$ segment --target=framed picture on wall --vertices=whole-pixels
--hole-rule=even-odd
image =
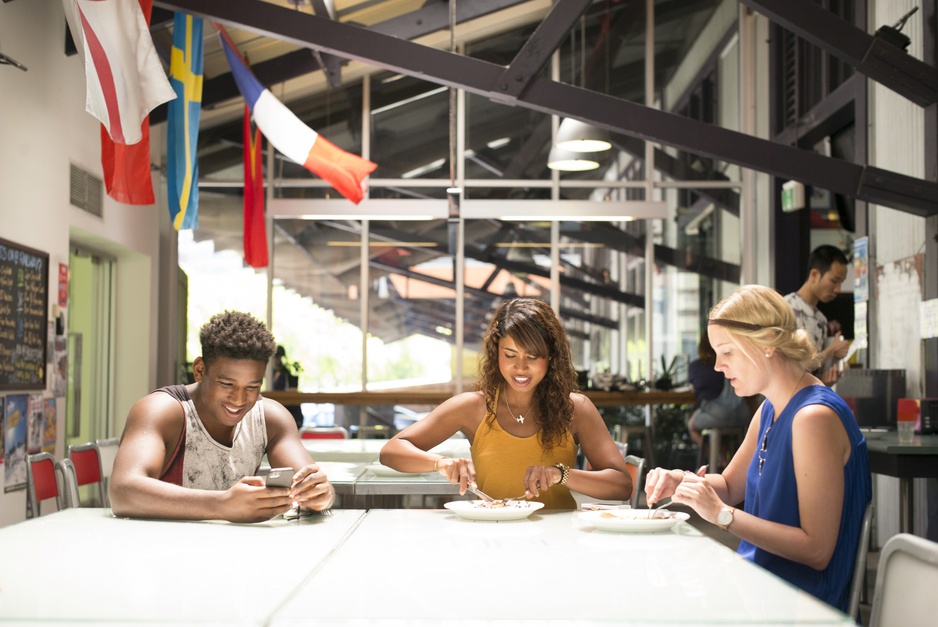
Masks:
[[[0,338],[0,390],[41,390],[46,388],[46,369],[49,268],[49,254],[0,238],[0,306],[0,327],[5,331]]]
[[[5,473],[4,478],[4,491],[8,492],[25,488],[26,480],[26,467],[27,429],[29,405],[29,394],[10,394],[5,397],[4,404],[3,430],[5,435],[4,452]]]

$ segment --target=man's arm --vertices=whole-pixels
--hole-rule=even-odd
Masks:
[[[312,459],[302,443],[292,414],[279,402],[264,398],[264,411],[268,437],[267,454],[268,461],[271,467],[290,467],[296,470],[290,496],[300,505],[318,511],[330,508],[335,500],[335,492],[326,475]]]
[[[286,489],[267,489],[258,478],[245,478],[226,491],[199,490],[187,488],[161,481],[159,477],[185,426],[185,414],[179,402],[163,392],[154,392],[137,402],[130,411],[115,461],[110,483],[110,498],[113,513],[118,516],[193,520],[222,519],[234,522],[256,522],[265,520],[289,510],[292,504]]]

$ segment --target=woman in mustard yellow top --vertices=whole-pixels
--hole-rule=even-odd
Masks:
[[[479,489],[495,498],[515,498],[522,494],[551,508],[575,508],[570,489],[595,498],[627,500],[633,488],[626,464],[593,403],[578,390],[569,344],[559,319],[547,303],[531,298],[518,298],[504,302],[496,311],[485,334],[481,354],[479,390],[460,394],[447,400],[422,419],[399,433],[381,449],[380,463],[403,472],[438,472],[460,487],[460,495],[465,493],[469,484],[476,483]],[[427,451],[457,433],[462,433],[471,443],[471,459],[442,457]],[[582,448],[591,470],[574,469],[578,446]]]

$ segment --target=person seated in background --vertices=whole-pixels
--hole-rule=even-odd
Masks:
[[[564,328],[549,305],[534,298],[516,298],[503,302],[496,310],[485,333],[480,358],[479,390],[460,394],[442,403],[425,417],[394,436],[381,450],[380,463],[403,472],[437,472],[447,477],[463,495],[472,483],[493,498],[530,498],[544,503],[547,508],[576,508],[570,489],[596,498],[627,500],[632,488],[628,467],[594,404],[577,391],[577,378]],[[471,459],[444,457],[427,451],[459,432],[470,440]],[[574,469],[578,446],[582,449],[593,470]]]
[[[702,518],[741,538],[737,552],[796,586],[843,611],[847,606],[851,579],[865,510],[871,499],[871,478],[866,441],[846,403],[811,373],[819,363],[816,346],[804,330],[800,329],[790,306],[775,290],[760,286],[742,286],[709,312],[708,335],[716,354],[716,369],[724,374],[740,397],[762,393],[766,399],[752,421],[742,444],[722,474],[697,475],[679,470],[651,469],[646,480],[646,494],[649,505],[669,496],[674,503],[691,506]],[[744,501],[745,511],[734,507]]]
[[[830,325],[824,314],[817,307],[818,303],[830,303],[837,297],[847,276],[847,258],[844,252],[832,245],[820,245],[812,251],[808,258],[809,274],[802,286],[796,291],[786,295],[785,299],[794,311],[799,326],[807,332],[819,351],[819,369],[813,373],[826,385],[833,386],[843,373],[838,362],[846,356],[849,350],[850,342],[841,336],[839,322],[830,321],[837,324]]]
[[[698,406],[688,420],[687,428],[692,439],[698,446],[702,446],[702,431],[706,429],[726,427],[743,427],[748,424],[752,416],[745,399],[737,396],[730,383],[723,374],[715,369],[716,356],[710,344],[707,332],[703,331],[700,336],[698,347],[698,359],[691,361],[688,367],[688,380],[692,384],[697,400]]]
[[[136,402],[129,413],[114,464],[109,491],[113,514],[120,516],[200,520],[222,519],[234,522],[260,522],[289,511],[294,503],[318,511],[330,508],[336,495],[333,488],[301,443],[292,415],[278,402],[260,396],[266,365],[276,349],[274,339],[264,324],[246,313],[227,311],[212,317],[200,330],[202,354],[193,361],[194,384],[162,387]],[[266,454],[271,467],[290,467],[296,470],[291,488],[265,487],[264,480],[256,475]]]

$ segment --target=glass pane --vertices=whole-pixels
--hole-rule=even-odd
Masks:
[[[488,98],[467,93],[466,102],[467,119],[465,170],[467,179],[551,179],[551,172],[546,166],[551,140],[551,116],[521,107],[513,107],[498,103]],[[492,189],[492,198],[503,198],[510,190]]]
[[[369,223],[369,296],[368,389],[379,389],[451,384],[452,380],[454,349],[455,291],[453,281],[453,258],[448,249],[449,226],[446,220],[400,222],[392,221],[373,221]]]
[[[359,298],[361,235],[361,223],[357,221],[320,221],[296,219],[276,219],[275,225],[274,251],[272,257],[274,277],[274,300],[273,323],[275,335],[290,357],[303,365],[298,387],[303,391],[354,391],[362,388],[362,335]]]
[[[372,176],[378,178],[428,179],[450,179],[449,155],[450,139],[450,88],[414,78],[394,74],[382,76],[371,82],[372,96],[371,126],[373,151],[372,160],[379,166]]]
[[[524,296],[550,301],[550,224],[542,222],[512,222],[497,220],[467,220],[465,240],[465,331],[464,338],[466,350],[478,351],[492,310],[505,298]]]

